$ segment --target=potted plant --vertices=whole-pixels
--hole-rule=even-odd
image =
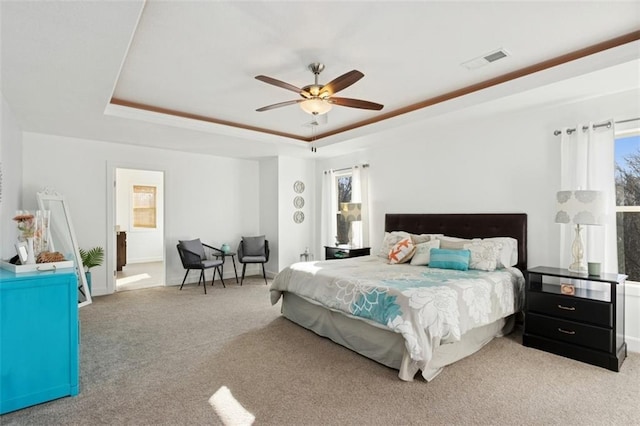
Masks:
[[[95,247],[86,252],[84,249],[80,248],[79,251],[85,272],[88,288],[91,293],[91,276],[90,269],[94,267],[101,266],[104,260],[104,251],[102,247]]]

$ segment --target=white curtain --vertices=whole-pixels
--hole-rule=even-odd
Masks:
[[[357,247],[369,247],[369,199],[368,194],[369,170],[367,165],[353,167],[352,175],[352,196],[351,201],[354,203],[361,203],[361,222],[352,222],[353,242]]]
[[[322,188],[321,221],[321,242],[322,246],[333,246],[336,240],[337,230],[336,215],[338,211],[336,189],[336,183],[335,172],[331,171],[325,171],[323,175]]]
[[[615,140],[612,119],[611,126],[602,126],[594,129],[593,123],[575,125],[575,131],[569,133],[566,128],[562,130],[561,151],[561,190],[597,190],[605,192],[606,206],[606,222],[604,226],[586,226],[583,235],[585,246],[585,257],[586,261],[602,263],[602,272],[617,272],[617,247],[616,234],[614,148]],[[560,225],[561,229],[560,254],[561,266],[566,268],[572,261],[571,245],[575,237],[575,226]]]

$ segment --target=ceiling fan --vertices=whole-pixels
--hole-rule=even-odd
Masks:
[[[270,105],[255,110],[261,112],[277,108],[294,104],[300,104],[301,108],[306,112],[313,115],[319,115],[324,114],[330,110],[335,105],[361,109],[378,110],[382,109],[384,105],[368,101],[356,99],[339,97],[334,96],[334,94],[350,86],[365,76],[360,71],[354,70],[350,71],[336,78],[323,86],[318,83],[318,76],[325,68],[324,64],[318,63],[311,63],[308,67],[315,76],[315,83],[300,88],[285,82],[269,77],[262,75],[254,77],[263,82],[277,86],[298,93],[302,99],[287,101]]]

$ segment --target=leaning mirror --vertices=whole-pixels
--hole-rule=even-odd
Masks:
[[[79,251],[79,250],[68,207],[62,195],[54,191],[48,189],[37,193],[38,203],[40,210],[50,210],[49,233],[50,251],[57,251],[63,254],[66,260],[73,260],[75,270],[78,277],[78,303],[80,307],[90,304],[92,301]]]

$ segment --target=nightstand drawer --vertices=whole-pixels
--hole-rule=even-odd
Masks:
[[[613,327],[613,306],[609,303],[577,298],[576,297],[548,294],[531,291],[527,293],[527,310],[552,316],[570,320],[587,322],[604,327]]]
[[[612,352],[613,340],[613,329],[592,326],[531,313],[528,313],[525,322],[525,333],[537,335],[560,341],[608,352]]]

